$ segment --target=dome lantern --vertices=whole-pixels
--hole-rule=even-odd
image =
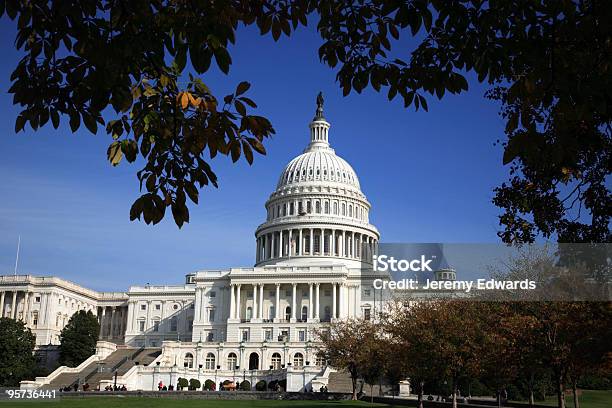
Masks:
[[[310,143],[305,151],[307,152],[319,149],[329,149],[330,147],[328,138],[330,125],[325,119],[323,115],[323,107],[324,101],[322,92],[319,92],[316,102],[317,106],[315,116],[309,126],[310,128]]]

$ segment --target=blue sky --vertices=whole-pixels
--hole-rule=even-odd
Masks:
[[[277,133],[267,144],[268,156],[256,158],[254,165],[234,165],[224,156],[211,162],[219,178],[220,188],[201,191],[200,206],[191,206],[191,222],[179,230],[170,217],[156,226],[129,221],[129,206],[138,195],[137,166],[124,163],[113,169],[105,159],[110,137],[103,132],[93,135],[82,129],[73,135],[65,123],[56,131],[50,125],[37,132],[14,133],[14,120],[20,109],[12,105],[9,76],[21,55],[13,49],[14,23],[2,19],[0,49],[5,61],[0,68],[0,171],[4,176],[0,188],[0,274],[13,273],[17,240],[21,234],[21,254],[18,273],[59,276],[98,290],[124,290],[132,284],[181,283],[186,273],[200,269],[253,265],[255,248],[254,229],[265,219],[264,204],[285,164],[303,150],[309,139],[308,124],[314,114],[316,93],[324,91],[326,119],[331,122],[330,139],[333,148],[355,168],[364,191],[373,206],[370,219],[380,230],[383,242],[500,242],[496,235],[498,210],[491,202],[493,188],[507,178],[507,169],[502,166],[502,147],[493,145],[495,140],[503,137],[503,124],[496,105],[484,98],[485,87],[470,80],[470,91],[457,96],[447,96],[441,101],[428,97],[429,113],[404,107],[399,99],[389,103],[385,94],[369,91],[344,97],[335,80],[335,72],[319,62],[317,50],[321,42],[312,25],[277,43],[250,28],[238,30],[237,43],[232,49],[233,64],[227,77],[215,68],[202,77],[218,96],[230,92],[243,79],[253,83],[249,94],[259,105],[258,113],[271,119]]]

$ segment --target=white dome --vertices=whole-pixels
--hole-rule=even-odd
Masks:
[[[329,124],[323,116],[322,95],[318,95],[316,115],[310,123],[310,142],[304,152],[289,162],[282,171],[275,190],[266,203],[267,220],[258,227],[255,233],[257,245],[256,265],[307,264],[326,262],[340,262],[345,265],[360,267],[361,262],[367,261],[373,245],[378,242],[379,234],[375,226],[369,223],[370,204],[361,190],[359,181],[354,169],[329,146]]]
[[[318,148],[320,149],[309,150],[290,161],[282,172],[277,185],[277,190],[300,183],[309,182],[307,183],[318,182],[328,183],[333,182],[347,184],[356,188],[360,189],[359,181],[355,172],[351,166],[343,159],[335,154],[333,149],[329,148]]]

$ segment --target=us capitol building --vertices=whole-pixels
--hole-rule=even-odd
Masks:
[[[16,276],[0,276],[0,302],[2,316],[23,320],[36,336],[37,347],[41,352],[52,350],[59,342],[59,334],[73,313],[79,310],[92,311],[99,319],[101,330],[96,354],[81,365],[92,364],[123,348],[160,349],[159,355],[149,364],[135,365],[117,379],[129,389],[157,390],[157,383],[176,384],[177,377],[211,379],[217,384],[224,380],[249,380],[253,385],[260,379],[286,379],[288,391],[299,391],[324,385],[331,369],[318,355],[314,330],[336,319],[357,318],[370,319],[382,302],[372,288],[370,276],[363,276],[363,262],[367,262],[380,237],[378,230],[369,221],[370,204],[361,189],[354,169],[329,146],[330,123],[323,116],[323,100],[319,94],[316,113],[309,125],[310,141],[305,150],[286,165],[274,190],[265,204],[268,218],[255,230],[256,250],[254,267],[199,271],[187,275],[185,284],[176,286],[131,286],[127,292],[111,293],[97,292],[56,277]],[[22,382],[22,388],[39,388],[52,383],[60,374],[80,369],[61,367],[48,377]]]

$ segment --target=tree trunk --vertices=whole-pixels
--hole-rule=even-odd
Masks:
[[[456,379],[453,379],[452,386],[452,406],[453,408],[457,408],[458,405],[456,404],[458,403],[457,398],[457,391],[458,385]]]
[[[424,385],[424,381],[420,381],[419,383],[418,396],[418,408],[423,408],[423,403]]]
[[[535,380],[534,377],[534,373],[531,373],[529,379],[527,386],[528,385],[529,398],[528,399],[528,406],[531,408],[533,407],[535,402],[534,397],[534,384]]]
[[[355,376],[351,375],[352,387],[352,400],[357,400],[357,379]]]
[[[498,408],[501,408],[501,391],[498,389],[496,393],[497,404]]]
[[[579,401],[577,391],[577,382],[578,381],[574,380],[572,382],[572,390],[573,394],[574,408],[580,408],[579,403]]]
[[[564,386],[563,379],[561,375],[557,375],[556,378],[557,397],[558,403],[557,407],[560,408],[565,408]]]
[[[371,404],[373,404],[373,386],[371,383],[370,387],[371,395]]]

